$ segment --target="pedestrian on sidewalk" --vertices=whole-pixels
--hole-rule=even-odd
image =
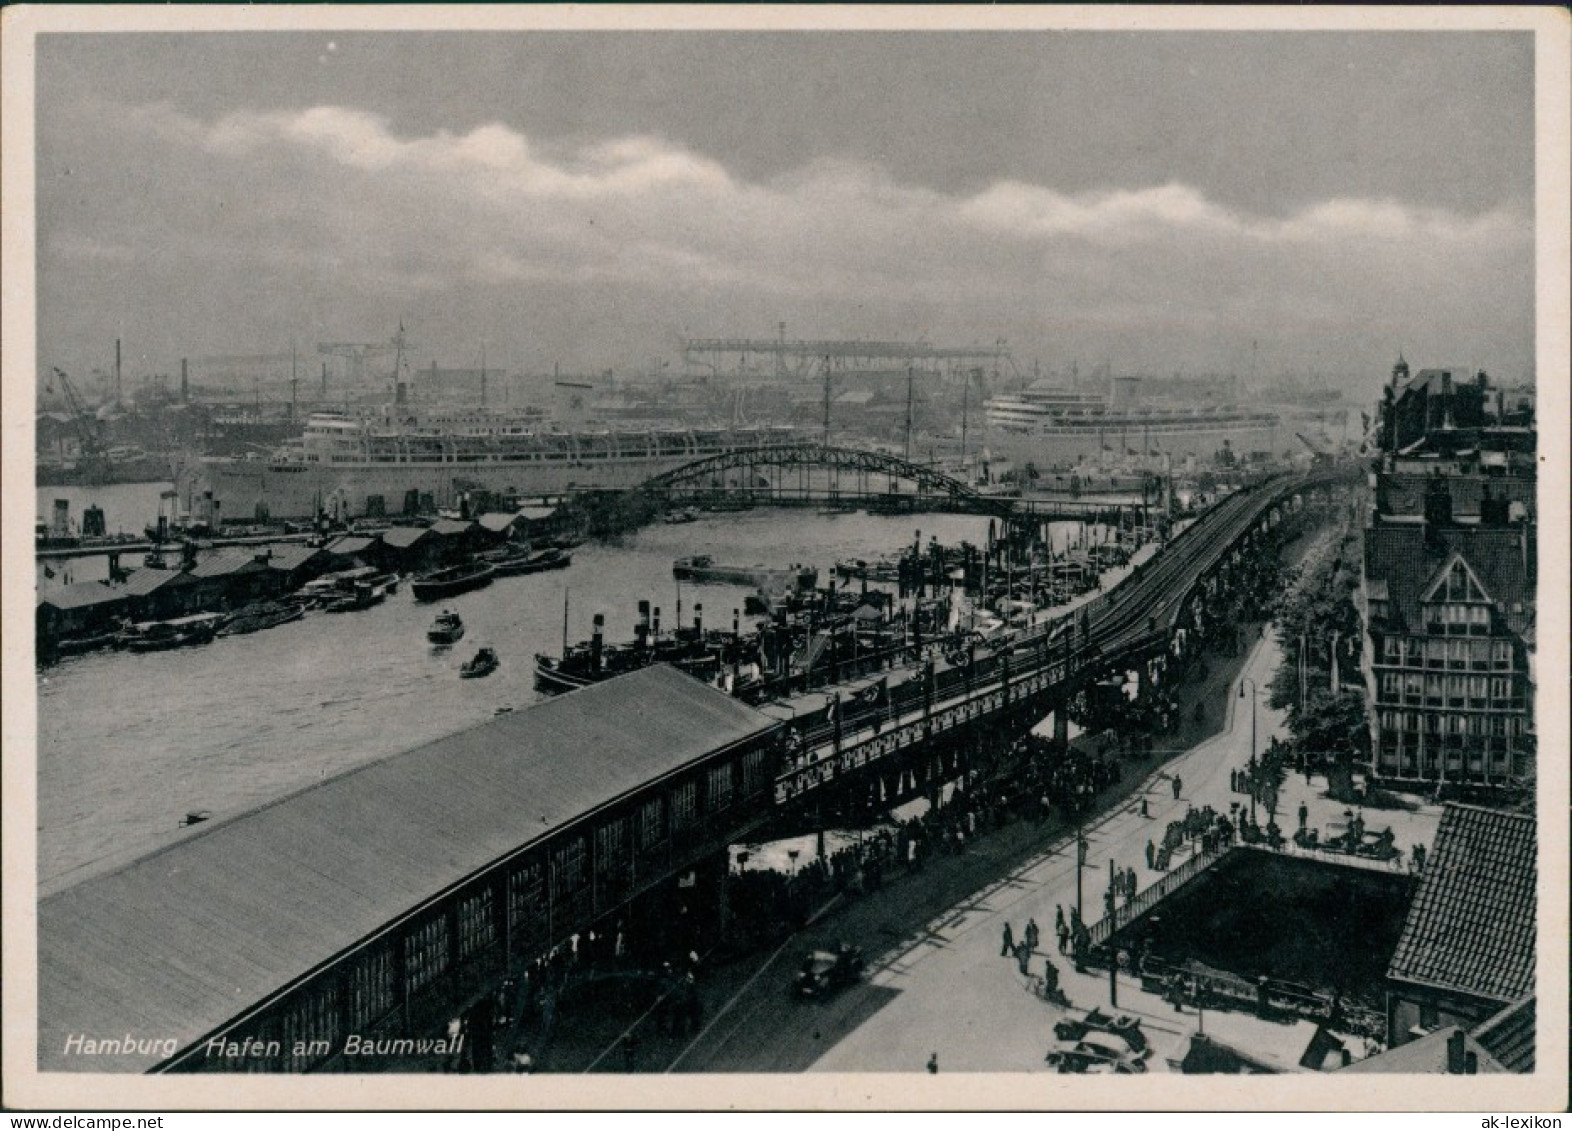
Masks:
[[[1031,955],[1031,949],[1024,940],[1017,947],[1015,951],[1015,955],[1020,973],[1025,976],[1029,971],[1029,962]]]
[[[937,1053],[933,1052],[927,1062],[926,1067],[928,1074],[938,1074],[938,1060]]]
[[[1035,951],[1040,938],[1040,932],[1034,918],[1029,918],[1024,934],[1029,953]]]
[[[1147,798],[1143,796],[1140,802],[1140,815],[1144,820],[1150,817]]]
[[[1182,790],[1182,780],[1180,776],[1176,774],[1172,781],[1172,789],[1173,797],[1176,801],[1180,798]]]
[[[1057,928],[1058,948],[1060,953],[1063,954],[1067,952],[1068,941],[1070,932],[1066,924],[1061,922]]]
[[[1138,882],[1135,870],[1131,867],[1126,870],[1126,879],[1127,897],[1133,900],[1137,892],[1137,888]]]
[[[1064,930],[1066,921],[1062,905],[1056,905],[1056,921],[1055,919],[1056,930]]]
[[[1155,847],[1153,841],[1149,839],[1146,844],[1145,849],[1145,854],[1148,870],[1152,869],[1155,857]]]
[[[1014,940],[1012,928],[1010,924],[1006,922],[1003,927],[1002,936],[1002,944],[1000,956],[1012,956],[1014,949]]]
[[[1298,820],[1299,828],[1301,832],[1305,831],[1307,826],[1308,811],[1307,804],[1302,802],[1298,810]]]

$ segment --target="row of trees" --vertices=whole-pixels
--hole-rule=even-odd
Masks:
[[[1269,685],[1270,702],[1274,707],[1287,710],[1294,759],[1304,765],[1320,765],[1328,775],[1331,796],[1352,798],[1352,768],[1370,757],[1370,739],[1363,688],[1358,669],[1362,624],[1355,597],[1359,584],[1359,538],[1354,532],[1343,532],[1332,550],[1290,577],[1272,614],[1285,658]]]

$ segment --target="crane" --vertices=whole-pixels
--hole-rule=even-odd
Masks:
[[[84,482],[89,485],[101,485],[109,480],[109,462],[107,449],[99,432],[98,421],[89,411],[66,373],[58,367],[52,367],[52,372],[59,380],[78,434],[81,450],[80,465],[84,473]]]

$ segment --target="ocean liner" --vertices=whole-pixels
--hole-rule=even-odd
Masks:
[[[1074,391],[1040,381],[1021,391],[993,397],[985,403],[989,448],[993,456],[1044,467],[1072,465],[1086,461],[1175,459],[1208,460],[1225,447],[1240,455],[1254,451],[1272,451],[1292,437],[1279,437],[1279,416],[1269,411],[1225,404],[1199,404],[1188,406],[1159,406],[1142,403],[1138,395],[1139,378],[1114,377],[1108,395]]]
[[[194,499],[209,491],[224,517],[234,520],[310,518],[322,513],[345,519],[399,514],[426,507],[454,505],[464,492],[481,489],[527,497],[560,494],[577,489],[624,489],[697,459],[731,451],[793,442],[799,438],[792,428],[772,426],[720,428],[633,427],[556,429],[536,416],[485,409],[438,410],[397,403],[364,415],[317,413],[308,418],[301,439],[268,458],[208,458],[193,465],[180,493]]]

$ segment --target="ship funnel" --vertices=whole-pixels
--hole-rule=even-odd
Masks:
[[[734,637],[740,636],[740,610],[734,607],[733,612],[733,625],[732,632]]]
[[[591,668],[593,673],[599,674],[602,662],[603,646],[604,614],[597,613],[593,617],[593,628],[591,644]]]
[[[703,628],[703,608],[702,603],[696,603],[694,607],[694,628],[696,633],[702,634]]]
[[[653,614],[653,626],[652,630],[654,637],[658,638],[660,634],[660,627],[661,611],[659,607],[655,607]]]
[[[638,622],[636,628],[636,642],[639,648],[643,648],[647,645],[650,622],[650,602],[642,599],[638,604]]]

